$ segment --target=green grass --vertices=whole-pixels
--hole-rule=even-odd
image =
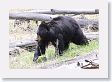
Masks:
[[[35,63],[32,61],[34,54],[33,56],[34,52],[30,52],[26,51],[21,53],[21,54],[14,57],[10,56],[9,60],[10,66],[9,64],[10,68],[15,69],[23,69],[36,68],[42,64],[42,62],[45,62],[45,64],[53,63],[51,62],[55,60],[58,62],[60,62],[66,60],[71,59],[77,56],[78,55],[83,55],[92,51],[98,49],[98,40],[94,40],[90,42],[89,45],[84,45],[82,46],[76,45],[72,43],[70,45],[68,50],[64,51],[63,56],[59,56],[55,57],[55,48],[53,46],[49,46],[47,50],[46,51],[46,55],[44,55],[40,57],[39,58],[37,62],[39,63]],[[43,61],[45,56],[47,56],[47,61],[45,61],[47,62]]]

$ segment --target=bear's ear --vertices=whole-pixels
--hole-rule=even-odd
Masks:
[[[52,20],[49,24],[51,26],[55,26],[53,25],[57,24],[57,22]]]
[[[41,24],[45,25],[46,24],[45,21],[42,21]]]

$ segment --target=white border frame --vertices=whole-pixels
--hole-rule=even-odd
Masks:
[[[0,48],[1,55],[0,58],[0,76],[2,76],[4,78],[108,78],[108,5],[106,1],[107,0],[75,0],[59,0],[61,1],[55,0],[34,0],[36,1],[32,0],[9,0],[11,1],[3,0],[5,1],[1,1],[0,6],[1,4],[0,11],[1,11],[0,18],[0,36],[2,39],[0,42],[1,47]],[[99,28],[100,26],[99,35],[99,61],[100,65],[99,69],[89,70],[83,69],[85,70],[67,69],[58,70],[44,69],[10,69],[9,66],[9,62],[8,58],[9,58],[8,54],[9,54],[8,50],[9,46],[8,39],[8,19],[9,9],[14,9],[12,8],[26,9],[24,8],[29,9],[31,8],[36,9],[52,9],[50,8],[59,9],[89,9],[99,9],[100,13],[99,14]]]

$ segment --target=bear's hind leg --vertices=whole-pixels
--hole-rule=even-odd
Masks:
[[[63,37],[60,33],[58,36],[58,40],[57,38],[58,42],[57,47],[58,47],[59,55],[62,56],[63,55],[64,45]]]

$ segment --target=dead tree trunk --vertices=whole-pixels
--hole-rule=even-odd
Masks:
[[[48,21],[53,20],[51,19],[57,16],[55,15],[56,16],[52,15],[40,14],[34,13],[25,12],[21,13],[9,13],[9,19],[20,19],[29,20],[33,20],[38,21],[36,20],[41,21]]]
[[[14,42],[9,44],[9,48],[18,47],[22,47],[35,46],[36,45],[36,41],[34,40],[22,40],[24,41],[20,41]]]
[[[38,13],[45,14],[76,14],[74,15],[83,14],[99,14],[99,10],[98,9],[86,11],[82,11],[68,10],[64,10],[60,9],[62,10],[55,9],[51,9],[49,10],[37,10],[25,11],[28,12]]]
[[[51,12],[54,14],[76,14],[74,15],[82,14],[99,14],[99,10],[98,9],[89,11],[80,11],[68,10],[63,10],[51,9]]]

